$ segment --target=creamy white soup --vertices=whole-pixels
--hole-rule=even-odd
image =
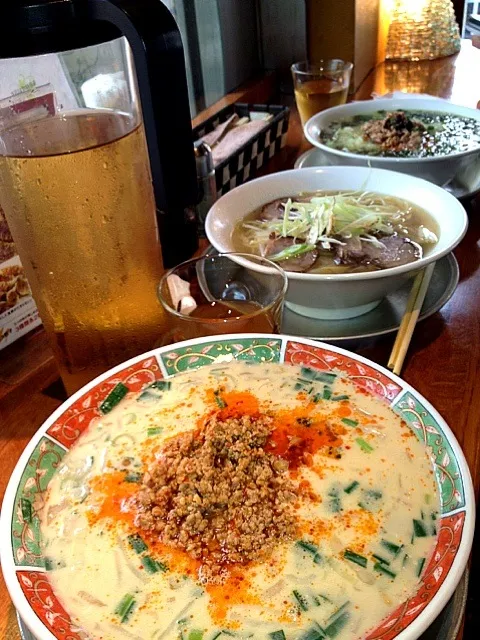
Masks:
[[[415,591],[435,545],[439,502],[432,466],[425,450],[404,422],[387,406],[356,387],[339,373],[276,364],[254,364],[234,362],[187,372],[167,381],[158,381],[140,393],[123,395],[122,386],[101,406],[105,415],[90,426],[63,460],[49,488],[42,526],[44,551],[54,590],[71,617],[92,639],[211,640],[224,637],[281,640],[360,639]]]

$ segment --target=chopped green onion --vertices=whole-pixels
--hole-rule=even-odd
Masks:
[[[325,636],[325,633],[318,624],[314,627],[312,627],[307,630],[301,635],[299,636],[298,640],[324,640]]]
[[[316,554],[318,551],[318,547],[314,544],[307,541],[301,540],[299,540],[294,544],[299,547],[303,550],[308,552],[312,554]]]
[[[323,397],[323,395],[322,393],[318,393],[313,396],[313,401],[314,403],[318,403]]]
[[[145,404],[150,404],[158,402],[161,397],[160,395],[155,392],[153,392],[150,390],[146,389],[145,391],[141,392],[136,401]]]
[[[151,574],[156,573],[159,571],[163,572],[167,572],[167,566],[164,564],[153,559],[149,556],[144,556],[141,560],[144,567],[147,572]]]
[[[338,489],[333,488],[328,492],[329,499],[330,497],[328,504],[329,508],[332,513],[337,513],[343,510],[343,509]]]
[[[116,615],[120,617],[120,621],[123,623],[127,621],[136,603],[133,594],[126,594],[117,606],[114,612]]]
[[[51,558],[45,557],[44,560],[44,567],[46,571],[52,571],[54,568],[54,562]]]
[[[141,537],[137,534],[132,534],[127,537],[127,540],[132,549],[138,554],[140,554],[149,549],[148,547]]]
[[[163,427],[150,427],[148,428],[147,429],[147,436],[149,437],[161,434],[163,431]]]
[[[118,383],[108,395],[105,399],[100,405],[99,409],[101,413],[105,415],[111,411],[125,396],[129,390],[127,386],[122,383]]]
[[[326,627],[325,631],[326,635],[330,638],[335,638],[338,634],[345,626],[350,618],[350,613],[347,611],[345,611],[335,619],[331,624]]]
[[[294,544],[298,547],[303,551],[305,551],[310,554],[313,558],[313,562],[316,564],[322,564],[323,559],[319,551],[317,546],[313,544],[303,540],[299,540]]]
[[[294,598],[301,610],[306,611],[309,609],[308,603],[306,598],[298,591],[293,589],[292,594]]]
[[[170,390],[171,386],[171,381],[165,380],[157,380],[152,383],[145,388],[146,389],[155,389],[164,391],[165,390]]]
[[[295,244],[290,246],[284,249],[276,254],[268,256],[269,260],[276,262],[299,256],[310,251],[314,250],[316,246],[312,244],[303,243],[301,244]]]
[[[277,630],[279,631],[275,631],[268,634],[268,637],[272,639],[270,640],[286,640],[285,634],[283,630]]]
[[[351,427],[355,427],[358,425],[358,421],[347,418],[343,418],[342,417],[341,422]]]
[[[142,478],[142,474],[138,472],[130,472],[125,476],[124,481],[130,483],[140,483]]]
[[[198,629],[193,629],[195,630],[190,631],[188,635],[188,640],[202,640],[204,635],[204,632]]]
[[[329,624],[335,619],[350,605],[350,601],[346,601],[343,605],[336,610],[328,619],[326,623],[327,625]]]
[[[383,563],[377,562],[374,566],[374,570],[378,572],[382,573],[392,578],[392,579],[396,577],[396,573],[395,573],[386,567]]]
[[[409,559],[409,555],[407,554],[405,554],[402,562],[402,567],[406,566],[407,562],[408,564]]]
[[[390,561],[387,560],[381,556],[380,556],[376,554],[372,554],[372,557],[376,559],[379,562],[388,566],[389,564],[390,566]]]
[[[22,497],[20,500],[21,511],[23,520],[27,523],[32,523],[33,515],[33,511],[31,502],[27,499]]]
[[[315,379],[315,381],[322,382],[327,384],[331,384],[334,383],[337,377],[337,374],[332,373],[328,372],[316,372]]]
[[[413,519],[413,535],[416,537],[427,537],[428,534],[424,523],[420,520]]]
[[[331,399],[332,393],[331,388],[327,386],[324,386],[323,393],[323,399],[327,400]]]
[[[300,372],[302,377],[307,379],[308,380],[314,380],[316,376],[316,372],[314,368],[306,367],[302,366]]]
[[[350,494],[359,486],[359,482],[355,480],[347,486],[344,490],[345,493]]]
[[[383,495],[381,491],[370,489],[369,489],[364,492],[367,497],[376,500],[380,499]]]
[[[348,400],[350,396],[346,395],[339,395],[337,396],[332,396],[330,399],[333,401],[341,401]]]
[[[359,437],[355,439],[355,442],[360,446],[361,450],[365,452],[366,453],[371,453],[374,449],[373,447],[362,438],[360,437]]]
[[[347,548],[344,552],[343,557],[347,560],[356,564],[364,568],[366,568],[368,563],[368,559],[367,558],[352,551],[348,549]]]
[[[418,560],[417,569],[416,573],[417,577],[420,577],[422,573],[425,563],[425,558],[422,558]]]
[[[383,547],[389,551],[392,555],[396,556],[400,552],[403,547],[403,545],[398,545],[389,541],[382,539],[380,543]]]
[[[220,391],[216,390],[214,393],[216,403],[220,409],[226,408],[227,404],[220,396]]]

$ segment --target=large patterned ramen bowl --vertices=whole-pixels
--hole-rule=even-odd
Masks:
[[[239,362],[284,363],[293,367],[281,367],[284,377],[283,390],[299,384],[298,371],[305,377],[303,388],[313,380],[324,382],[323,398],[340,400],[348,396],[331,396],[327,386],[335,376],[346,380],[351,389],[390,415],[390,408],[399,417],[412,451],[426,452],[432,463],[434,481],[439,499],[439,514],[434,519],[433,552],[421,564],[414,592],[405,600],[392,602],[388,616],[378,621],[375,629],[358,637],[368,640],[415,640],[434,620],[449,600],[466,566],[472,542],[474,523],[474,499],[471,479],[464,456],[452,432],[432,406],[404,381],[365,359],[335,347],[303,339],[257,334],[242,334],[197,339],[161,348],[128,361],[94,380],[62,405],[43,425],[27,447],[16,467],[7,489],[2,510],[0,537],[2,570],[13,602],[28,627],[38,640],[96,640],[94,634],[88,635],[74,623],[52,588],[51,560],[44,557],[40,536],[40,524],[44,515],[47,487],[55,485],[57,472],[64,457],[77,446],[77,442],[87,430],[91,433],[111,407],[113,389],[121,389],[126,398],[136,398],[148,388],[157,390],[175,388],[177,376],[189,370],[196,370],[191,376],[201,376],[205,366],[215,363],[224,368],[240,368]],[[346,603],[333,623],[324,629],[289,637],[330,639],[338,636],[345,618]],[[178,637],[208,640],[220,636],[284,638],[283,632],[243,635],[221,632],[214,634],[195,631],[185,635],[179,627]],[[322,564],[314,545],[303,542],[302,547],[314,567]],[[375,566],[388,577],[393,575],[391,562],[380,558]],[[132,606],[133,596],[123,600],[122,622],[127,619]],[[395,556],[400,548],[384,541],[383,555]],[[427,524],[414,520],[414,535],[425,536]],[[142,556],[148,573],[158,570],[160,564]],[[372,449],[361,437],[357,439],[366,461]],[[365,567],[367,560],[360,555],[350,552],[350,560]],[[344,489],[342,500],[360,484],[355,481]],[[121,635],[111,634],[109,638],[139,638],[126,630]],[[294,591],[301,609],[308,608],[305,598]],[[346,425],[344,433],[358,422],[348,418],[341,418]],[[392,450],[393,465],[400,471],[401,463],[394,463],[399,452]],[[165,637],[146,630],[142,637]],[[56,541],[52,540],[49,555],[55,552]],[[146,547],[142,546],[135,551],[144,555]],[[375,501],[375,492],[365,491]],[[302,429],[311,426],[303,420]]]

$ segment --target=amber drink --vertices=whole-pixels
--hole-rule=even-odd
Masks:
[[[301,121],[303,125],[315,114],[325,109],[345,103],[347,99],[351,73],[353,67],[351,63],[336,59],[334,60],[322,60],[317,63],[304,62],[296,63],[291,67],[294,86],[295,98]]]
[[[233,333],[279,333],[285,292],[287,287],[287,279],[284,271],[269,260],[249,254],[230,253],[208,256],[188,261],[169,271],[164,275],[159,286],[159,298],[167,313],[170,331],[163,337],[163,344],[204,336]]]
[[[50,338],[65,386],[70,393],[113,365],[153,347],[165,328],[165,314],[156,298],[156,286],[163,272],[149,163],[143,126],[138,118],[110,110],[84,109],[31,122],[24,122],[0,131],[0,190],[2,203],[44,325]]]

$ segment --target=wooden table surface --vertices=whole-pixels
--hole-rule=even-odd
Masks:
[[[465,205],[469,213],[470,225],[467,235],[455,252],[460,268],[460,283],[453,297],[441,311],[418,325],[403,370],[403,377],[433,403],[452,428],[463,448],[472,473],[477,499],[480,489],[480,197]],[[4,493],[9,477],[24,447],[39,426],[63,400],[61,385],[49,386],[58,376],[42,330],[34,334],[0,353],[0,496]],[[384,63],[371,72],[355,95],[355,99],[369,99],[373,93],[378,94],[399,90],[443,96],[466,106],[476,106],[480,99],[480,51],[467,43],[457,56],[434,61],[414,63]],[[269,172],[292,167],[296,157],[310,145],[304,140],[296,111],[292,110],[287,146],[281,153],[270,161],[265,170]],[[393,343],[393,335],[361,341],[355,351],[385,366]],[[14,613],[3,580],[0,576],[0,638],[15,640],[19,638],[14,621]],[[475,603],[471,594],[468,606],[463,640],[477,640],[479,636],[478,616],[473,614]],[[266,100],[262,93],[249,87],[247,91],[235,93],[233,99]],[[480,560],[474,551],[470,594],[477,588]]]

